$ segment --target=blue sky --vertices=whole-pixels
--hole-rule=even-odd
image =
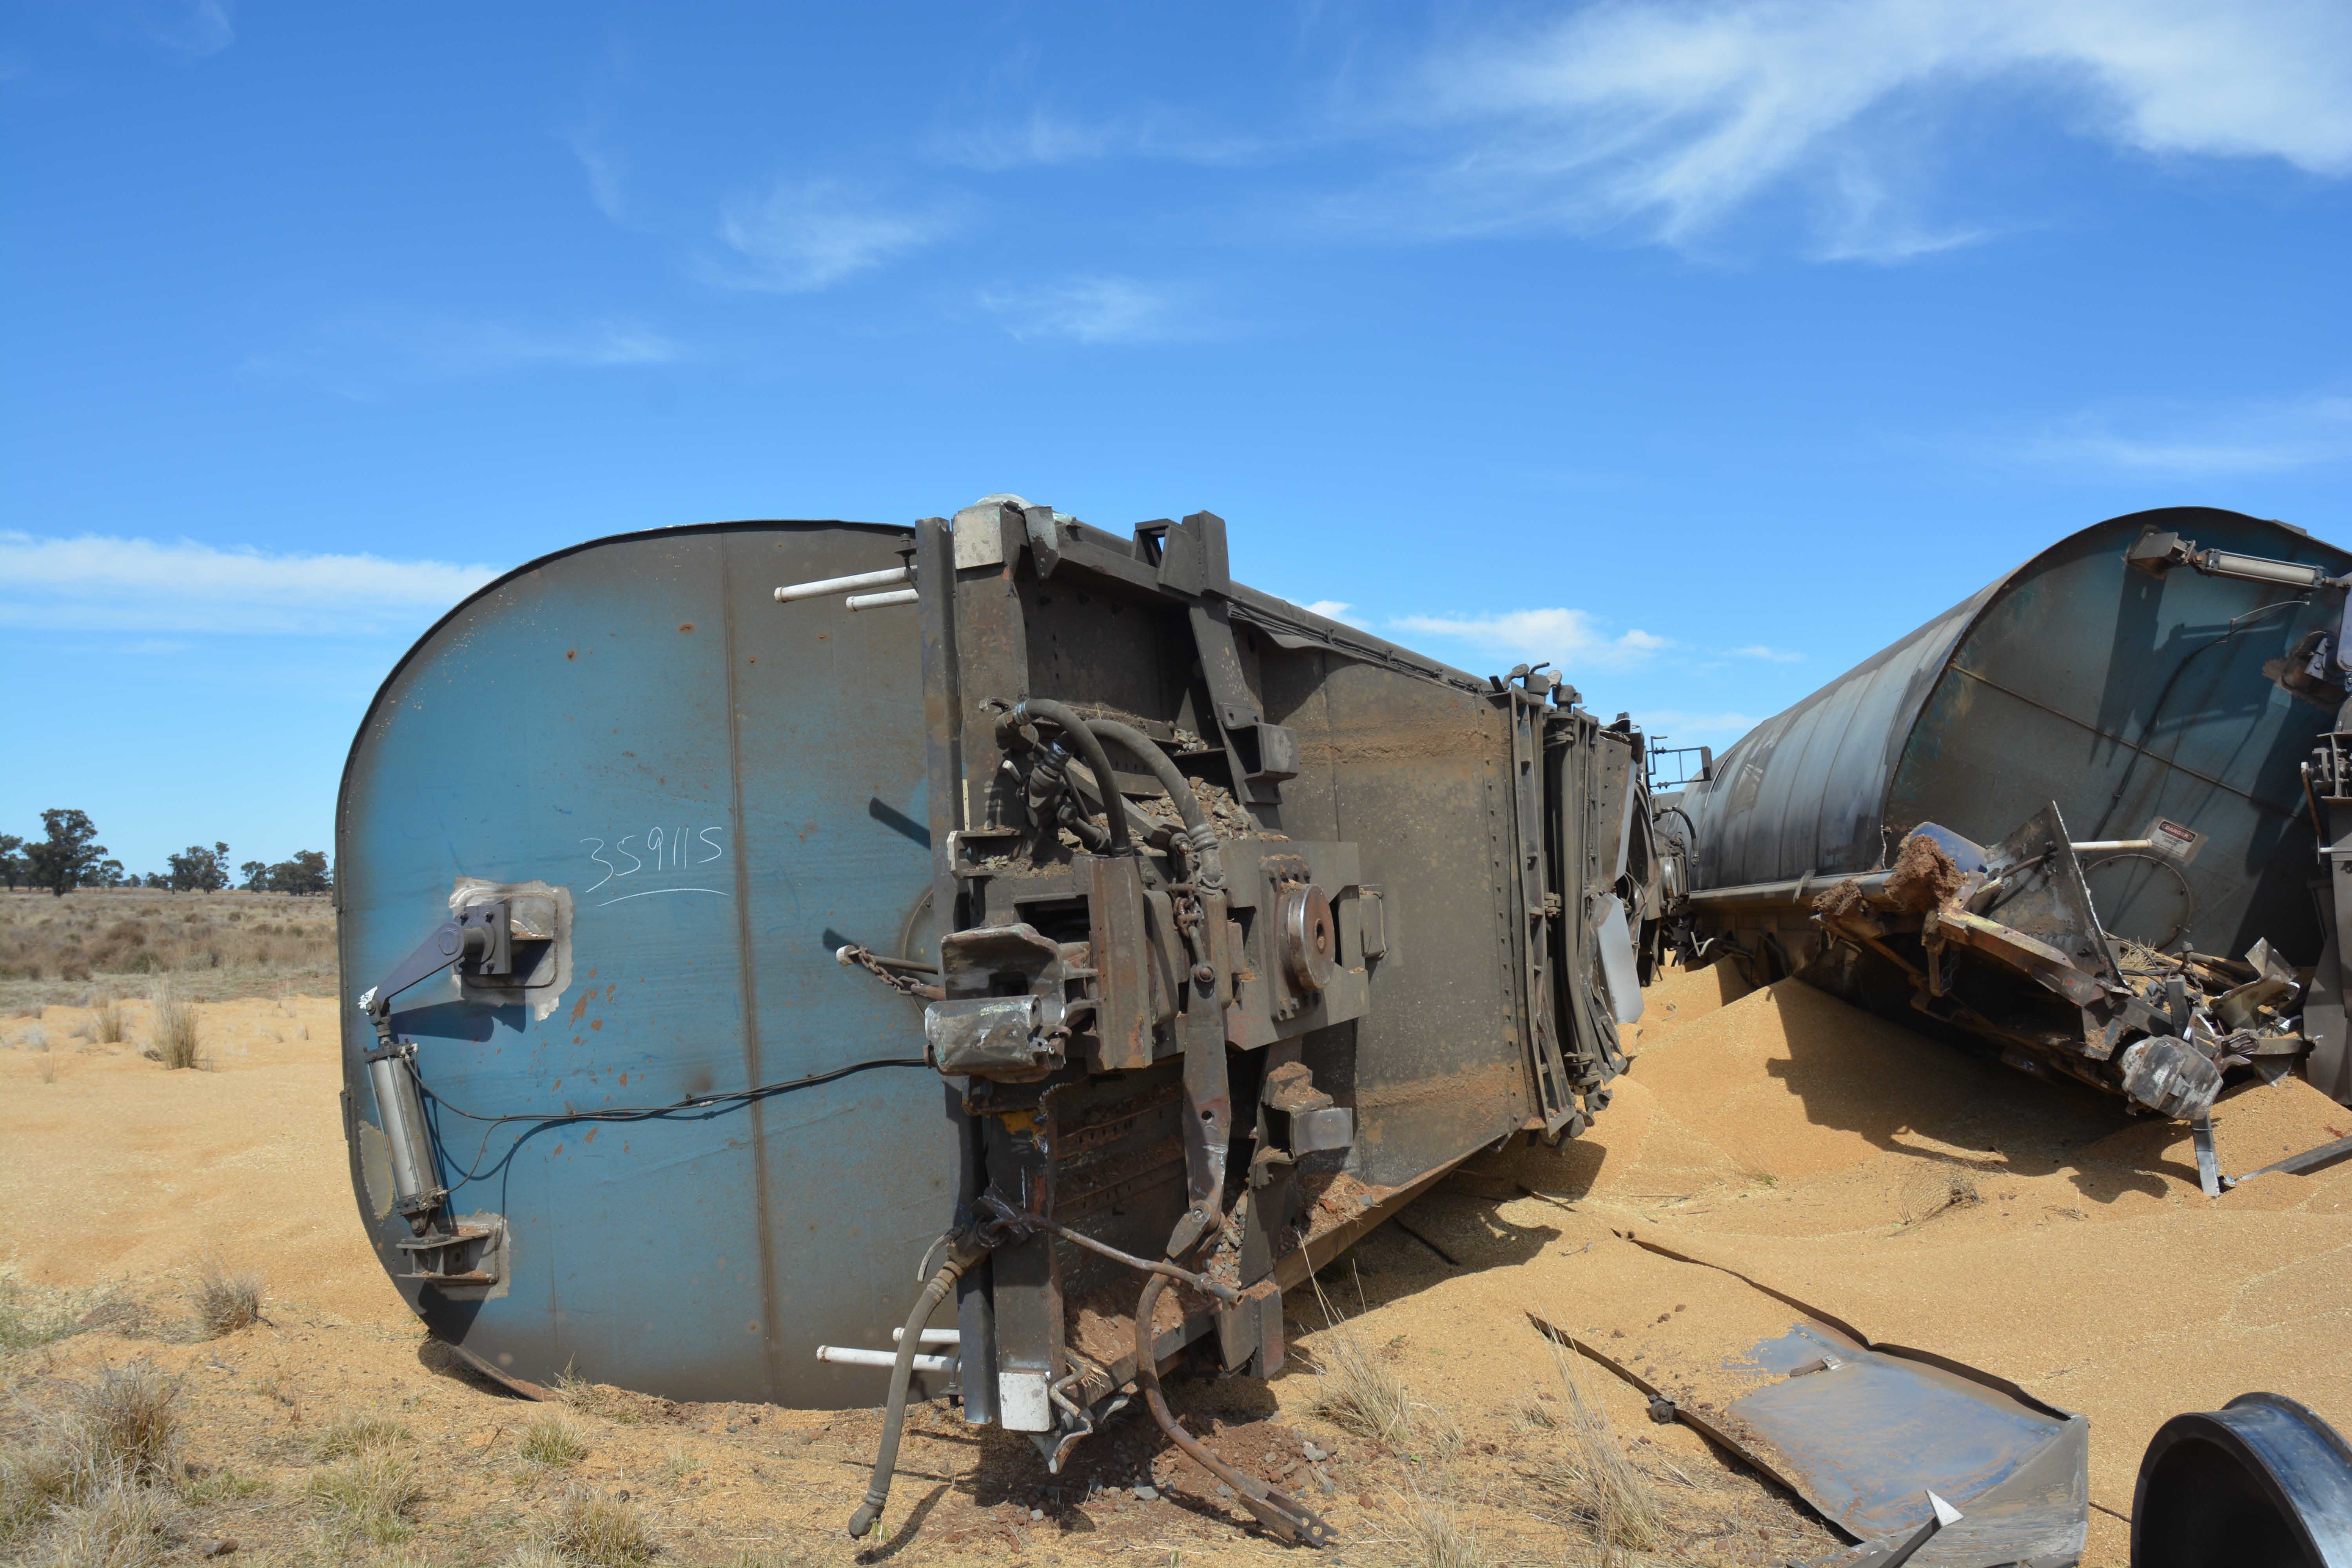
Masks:
[[[1481,672],[1550,657],[1599,709],[1718,746],[2053,539],[2107,515],[2189,501],[2282,517],[2343,542],[2352,449],[2352,8],[2336,0],[1913,0],[1496,6],[1435,5],[299,7],[152,2],[7,5],[0,76],[0,673],[11,714],[0,823],[22,832],[46,805],[83,805],[134,870],[195,839],[268,859],[329,842],[337,770],[365,700],[405,645],[475,581],[556,546],[621,530],[744,515],[912,519],[1011,489],[1108,527],[1208,507],[1232,522],[1238,575]]]

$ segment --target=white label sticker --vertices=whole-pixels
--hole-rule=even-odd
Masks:
[[[2150,841],[2155,852],[2186,862],[2193,860],[2206,836],[2182,824],[2159,817],[2151,823],[2143,836]]]

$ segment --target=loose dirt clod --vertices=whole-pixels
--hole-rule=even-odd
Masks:
[[[1932,838],[1916,835],[1905,840],[1882,893],[1884,900],[1897,910],[1918,915],[1945,906],[1958,898],[1967,879],[1948,853]],[[1871,905],[1857,879],[1847,878],[1822,892],[1812,900],[1811,910],[1832,921],[1868,910]]]
[[[1958,897],[1966,879],[1948,853],[1936,840],[1916,834],[1905,840],[1885,887],[1885,897],[1898,909],[1910,913],[1923,913],[1943,907]]]

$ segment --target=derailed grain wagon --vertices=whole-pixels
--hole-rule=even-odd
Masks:
[[[2229,1071],[2282,1074],[2301,1060],[2315,1084],[2350,1101],[2335,931],[2344,834],[2321,824],[2321,805],[2352,794],[2337,715],[2346,700],[2345,584],[2352,556],[2291,526],[2211,509],[2184,508],[2120,516],[2067,538],[1750,732],[1677,794],[1658,795],[1674,935],[1690,960],[1731,959],[1759,982],[1794,974],[1895,1018],[1940,1025],[2032,1074],[2070,1076],[2200,1123]]]
[[[1479,679],[1232,581],[1223,521],[1206,512],[1114,534],[1006,496],[912,526],[749,522],[620,536],[546,557],[483,589],[425,637],[387,680],[352,748],[338,817],[342,972],[362,1004],[347,1016],[345,1115],[362,1215],[394,1282],[434,1332],[494,1374],[530,1385],[574,1373],[673,1397],[839,1406],[876,1403],[877,1362],[891,1366],[890,1422],[861,1529],[880,1507],[908,1388],[955,1389],[966,1420],[1028,1433],[1052,1466],[1138,1386],[1160,1424],[1291,1539],[1328,1534],[1307,1507],[1204,1456],[1157,1399],[1157,1364],[1192,1344],[1229,1370],[1282,1366],[1282,1293],[1466,1155],[1515,1136],[1572,1137],[1603,1107],[1639,998],[1630,921],[1651,874],[1639,734],[1598,721],[1540,668]],[[950,1297],[954,1328],[926,1327]]]

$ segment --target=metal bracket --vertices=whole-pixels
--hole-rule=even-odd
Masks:
[[[2222,1185],[2210,1114],[2197,1117],[2190,1124],[2199,1173],[2200,1190],[2208,1199],[2218,1197],[2222,1190]]]
[[[1265,722],[1256,700],[1248,688],[1226,606],[1218,601],[1202,601],[1188,607],[1197,651],[1228,759],[1237,797],[1246,804],[1269,805],[1280,803],[1279,784],[1297,775],[1298,766],[1296,737],[1287,728]]]

